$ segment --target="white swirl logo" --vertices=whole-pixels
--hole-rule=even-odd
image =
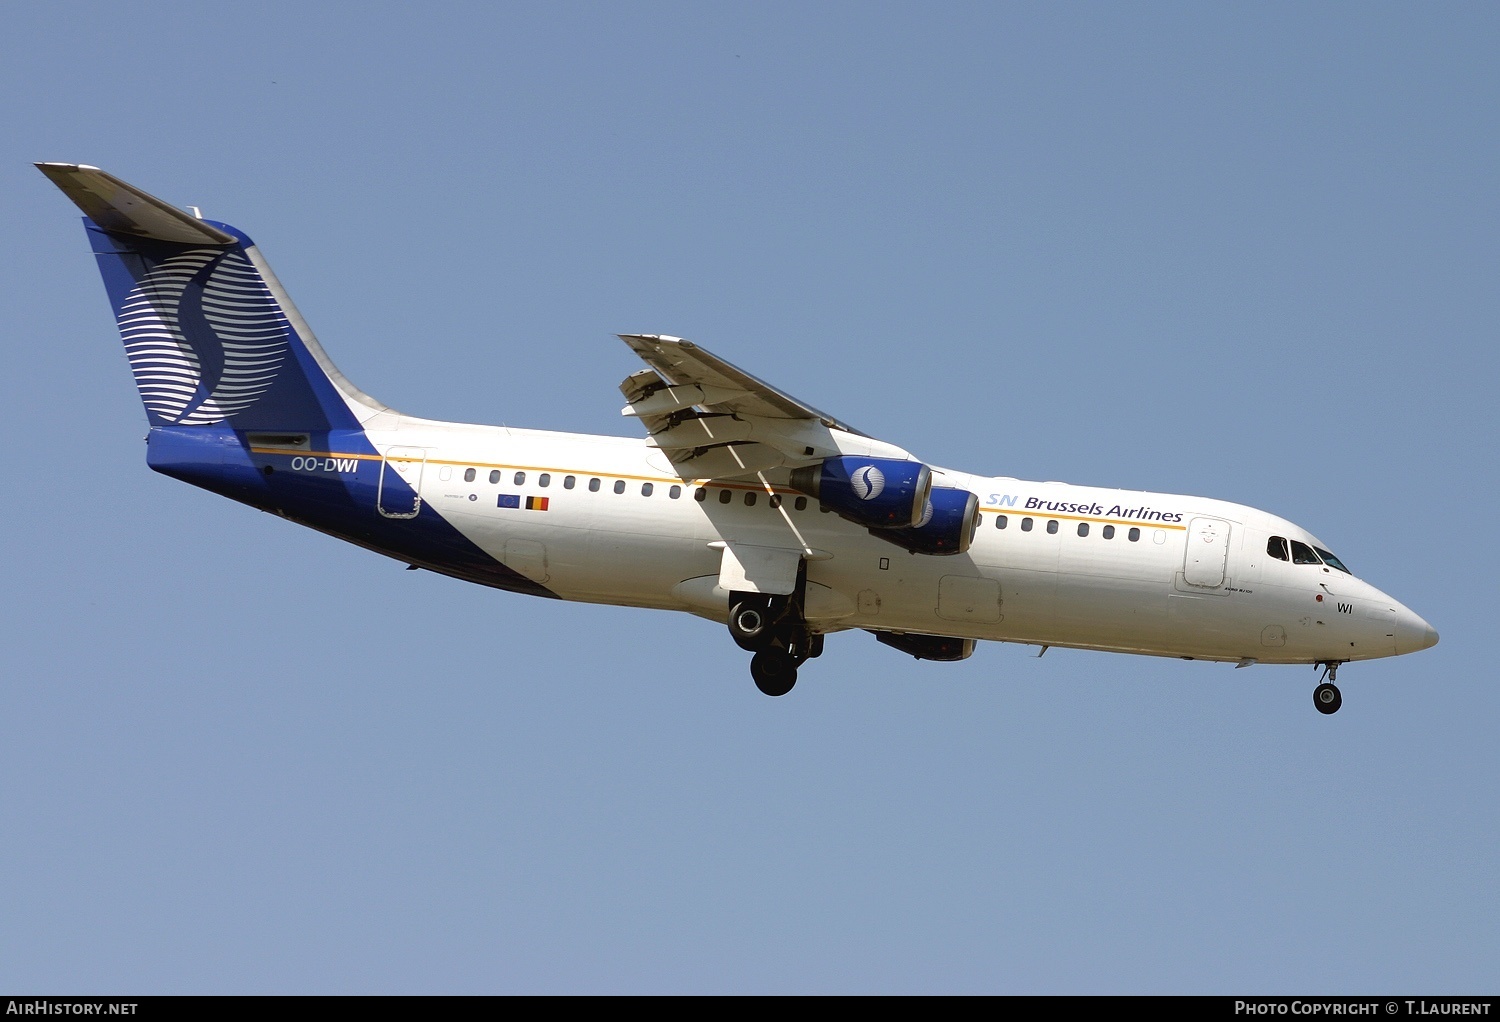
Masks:
[[[927,500],[924,505],[924,509],[918,521],[914,524],[913,528],[921,528],[926,526],[931,520],[934,514],[934,507],[931,500]]]
[[[855,471],[851,476],[850,483],[855,495],[862,500],[872,500],[879,496],[884,489],[885,481],[883,473],[874,465],[868,465]]]
[[[184,426],[218,422],[250,407],[269,389],[287,352],[287,321],[256,269],[241,253],[199,248],[167,258],[145,275],[123,302],[117,318],[127,354],[146,408],[167,421]]]

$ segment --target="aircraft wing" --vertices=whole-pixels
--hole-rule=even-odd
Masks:
[[[619,386],[628,403],[621,414],[640,418],[656,444],[684,477],[702,479],[752,477],[769,470],[809,465],[842,453],[864,453],[897,458],[911,457],[905,451],[874,439],[843,422],[791,396],[685,339],[660,335],[623,334],[619,336],[649,367],[626,378]]]

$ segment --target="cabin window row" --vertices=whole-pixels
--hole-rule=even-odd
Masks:
[[[783,495],[775,493],[766,495],[757,490],[744,490],[741,499],[745,506],[756,506],[761,496],[765,495],[767,507],[778,510],[785,502]],[[736,490],[718,489],[717,494],[718,503],[727,504],[734,502]],[[536,476],[535,485],[541,488],[550,487],[553,478],[551,473],[543,472]],[[800,494],[792,498],[793,510],[802,511],[808,507],[808,498]],[[591,492],[600,492],[604,480],[598,477],[589,477],[586,488]],[[576,475],[564,475],[561,482],[563,489],[573,490],[579,481]],[[515,471],[511,483],[516,486],[526,486],[528,474],[524,471]],[[472,467],[464,469],[463,478],[465,482],[474,483],[479,478],[477,469]],[[501,484],[504,475],[499,469],[488,472],[488,482],[493,485]],[[642,496],[652,496],[657,488],[652,482],[642,482],[639,491]],[[680,499],[684,487],[673,483],[667,490],[669,499]],[[708,501],[709,488],[697,487],[694,492],[694,499],[700,502]],[[615,494],[624,494],[627,489],[626,480],[618,479],[613,482],[612,489]]]
[[[745,490],[741,499],[745,506],[756,506],[763,491],[753,490]],[[781,508],[786,502],[782,494],[772,493],[767,495],[767,506],[773,510]],[[735,491],[728,489],[719,489],[717,499],[720,504],[731,504],[735,498]],[[808,505],[807,497],[798,495],[793,498],[792,505],[793,509],[799,511],[805,510]],[[700,487],[695,490],[694,497],[698,502],[707,502],[709,493],[707,488]]]
[[[538,474],[535,480],[535,485],[541,488],[549,488],[553,478],[551,473],[544,472]],[[573,490],[577,485],[579,477],[570,474],[563,476],[561,484],[564,489]],[[589,477],[586,488],[591,492],[600,492],[604,481],[599,477]],[[516,471],[512,477],[512,484],[517,487],[526,485],[528,473],[524,471]],[[645,482],[640,485],[640,495],[651,496],[656,491],[655,483]],[[626,492],[627,484],[624,479],[618,479],[613,482],[612,489],[615,494],[622,494]],[[491,470],[488,475],[489,484],[498,485],[502,481],[503,473],[498,470]],[[670,499],[680,499],[683,489],[681,485],[673,484],[667,490]],[[475,482],[479,476],[475,468],[466,468],[463,477],[465,482]]]
[[[1108,540],[1114,539],[1117,531],[1116,526],[1105,524],[1099,531],[1102,538]],[[1019,529],[1024,532],[1034,531],[1035,519],[1025,516],[1019,520]],[[1091,524],[1087,522],[1079,522],[1076,529],[1077,535],[1085,538],[1091,534]],[[1141,529],[1132,526],[1125,535],[1129,542],[1138,542],[1141,537]],[[1046,533],[1056,535],[1060,529],[1059,520],[1047,519],[1046,524]],[[1009,528],[1009,516],[1001,514],[996,516],[996,529],[1003,530]]]

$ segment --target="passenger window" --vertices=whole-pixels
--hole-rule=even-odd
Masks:
[[[727,489],[721,489],[719,492],[719,502],[722,504],[727,504],[731,502],[732,498],[732,493]]]
[[[588,489],[592,492],[598,492],[600,489],[601,480],[596,477],[590,479]]]
[[[1077,529],[1077,533],[1079,537],[1086,537],[1089,533],[1089,524],[1085,522],[1079,522]]]
[[[1295,540],[1291,541],[1292,559],[1294,564],[1321,564],[1322,562],[1309,546]]]
[[[769,506],[773,509],[779,509],[784,501],[780,494],[771,494],[768,499]]]
[[[464,473],[464,482],[471,482],[475,481],[476,475],[476,470],[473,468],[467,468]]]
[[[1115,532],[1115,527],[1111,525],[1105,525],[1102,530],[1102,535],[1104,539],[1109,540],[1114,538]]]
[[[491,485],[498,484],[501,479],[501,472],[498,470],[492,470],[489,474],[488,479]]]
[[[1127,537],[1130,542],[1135,542],[1139,541],[1141,533],[1139,528],[1132,527],[1129,531]]]
[[[669,490],[669,498],[674,500],[680,498],[682,491],[681,485],[672,485]]]
[[[623,494],[625,490],[626,485],[624,480],[616,480],[613,487],[614,494]]]
[[[1049,520],[1047,524],[1047,532],[1050,534],[1057,534],[1059,528],[1059,524],[1057,520]]]
[[[651,496],[654,491],[654,487],[652,483],[646,482],[641,485],[641,496]]]
[[[996,528],[1002,530],[1006,529],[1008,526],[1008,516],[1001,514],[1003,515],[997,515],[996,520]]]
[[[806,509],[807,505],[807,498],[803,496],[797,496],[794,501],[794,510],[801,511]]]
[[[1021,524],[1021,530],[1027,532],[1031,531],[1033,527],[1033,518],[1027,517],[1022,519]]]
[[[541,473],[538,478],[538,485],[541,487],[548,487],[550,484],[551,476],[547,473]]]
[[[744,502],[746,506],[755,506],[757,495],[755,491],[747,491],[744,495]]]
[[[526,476],[525,472],[519,471],[515,473],[513,481],[515,486],[521,486],[525,484]]]
[[[572,475],[566,475],[563,481],[563,487],[566,489],[570,489],[574,488],[576,481],[576,477]]]
[[[694,494],[694,499],[699,502],[704,502],[707,498],[707,489],[702,487],[696,487]]]
[[[1267,552],[1270,557],[1285,561],[1289,559],[1287,545],[1287,541],[1284,537],[1274,536],[1269,539],[1267,546]]]

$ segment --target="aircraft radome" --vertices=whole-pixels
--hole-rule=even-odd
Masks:
[[[803,663],[822,654],[826,634],[856,628],[917,659],[961,661],[984,639],[1250,664],[1303,664],[1323,667],[1313,703],[1326,714],[1342,704],[1334,681],[1340,664],[1429,649],[1439,637],[1423,618],[1353,574],[1322,542],[1292,522],[1247,506],[1207,498],[984,477],[931,465],[787,394],[684,339],[647,333],[621,336],[645,366],[623,380],[624,414],[640,421],[648,438],[619,438],[435,421],[404,415],[357,389],[334,367],[252,241],[236,228],[179,209],[90,166],[43,162],[37,167],[80,208],[149,421],[148,464],[155,470],[421,568],[500,589],[558,599],[684,611],[718,622],[751,657],[753,680],[769,696],[789,692]]]

